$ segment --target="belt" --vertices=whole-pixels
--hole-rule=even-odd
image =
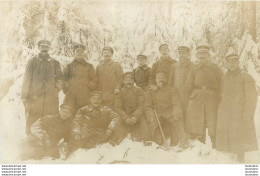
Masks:
[[[204,86],[194,86],[194,89],[205,90],[217,91],[217,89],[215,88]]]

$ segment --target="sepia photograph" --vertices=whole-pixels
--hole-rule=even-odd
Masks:
[[[260,137],[260,2],[254,1],[139,1],[130,0],[64,1],[59,0],[29,1],[0,1],[0,155],[0,164],[259,164],[260,158],[259,148]]]

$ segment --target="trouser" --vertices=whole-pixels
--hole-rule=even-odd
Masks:
[[[205,144],[206,142],[206,134],[207,122],[205,117],[204,121],[203,134],[203,135],[198,137],[198,140],[203,143]],[[215,149],[216,147],[216,136],[214,135],[209,135],[212,143],[212,148]]]

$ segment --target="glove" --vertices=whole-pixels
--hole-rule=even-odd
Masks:
[[[121,91],[120,90],[116,88],[114,91],[115,94],[117,94]]]
[[[81,135],[78,134],[74,135],[74,139],[75,141],[79,141],[80,140],[80,136]]]

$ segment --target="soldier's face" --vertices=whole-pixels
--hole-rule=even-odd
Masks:
[[[110,50],[104,50],[102,53],[103,56],[105,60],[107,60],[111,59],[113,54],[112,54]]]
[[[102,103],[102,98],[99,96],[93,96],[90,98],[90,102],[93,107],[99,107]]]
[[[75,59],[79,61],[85,58],[86,55],[85,54],[83,49],[79,48],[75,50]]]
[[[128,74],[130,75],[126,75],[125,74],[124,79],[123,81],[125,86],[130,87],[133,85],[134,81],[132,77],[132,75]]]
[[[210,56],[208,52],[200,52],[196,54],[196,56],[200,63],[204,64],[208,62],[209,60],[209,58]]]
[[[166,56],[170,53],[169,52],[168,46],[165,45],[160,48],[160,52],[162,56]]]
[[[237,69],[238,67],[239,69],[239,61],[236,59],[234,59],[230,58],[232,59],[227,59],[225,62],[226,68],[231,71],[233,71]]]
[[[142,66],[146,64],[146,59],[140,58],[138,58],[137,61],[138,65],[141,66]]]
[[[40,44],[39,49],[42,54],[48,54],[48,52],[50,49],[50,47],[46,45],[41,45]]]
[[[63,119],[64,120],[70,118],[72,115],[72,113],[70,109],[62,108],[59,113],[62,120]]]
[[[179,52],[179,60],[182,64],[183,63],[187,62],[190,58],[190,52],[180,51]]]
[[[156,75],[156,82],[158,87],[160,88],[164,86],[166,84],[166,80],[165,75]]]

